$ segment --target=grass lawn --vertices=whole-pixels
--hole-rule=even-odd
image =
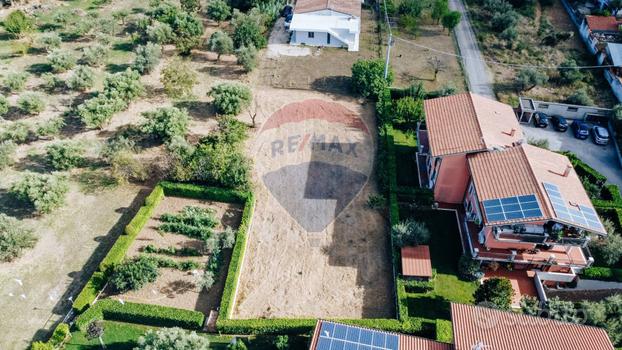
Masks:
[[[455,215],[453,211],[411,209],[404,207],[400,209],[401,213],[400,217],[411,218],[425,222],[432,233],[430,247],[432,266],[437,271],[434,290],[426,293],[408,293],[409,316],[416,317],[450,319],[449,302],[472,303],[472,295],[478,285],[474,282],[461,281],[458,277],[458,262],[462,252],[458,228]]]
[[[149,329],[157,329],[157,327],[152,327],[135,324],[111,321],[104,321],[104,333],[103,340],[107,348],[111,350],[119,350],[132,349],[137,345],[136,340]],[[100,349],[100,345],[98,339],[88,340],[83,332],[76,331],[72,333],[72,337],[65,347],[66,350],[93,350]],[[249,350],[261,350],[274,349],[273,341],[273,337],[267,336],[250,336],[243,338]],[[214,335],[202,334],[210,340],[210,349],[226,349],[233,337],[228,335]],[[308,346],[308,337],[304,336],[290,336],[290,348],[294,349],[305,348]]]
[[[415,148],[417,147],[417,142],[416,135],[414,131],[410,131],[406,132],[398,129],[394,129],[393,132],[394,139],[394,143],[399,146],[405,146]]]
[[[415,154],[417,150],[417,141],[415,133],[411,131],[406,132],[398,129],[394,129],[393,132],[396,154],[397,176],[397,182],[398,186],[406,186],[419,187],[418,176],[416,167]]]

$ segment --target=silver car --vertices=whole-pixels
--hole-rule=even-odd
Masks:
[[[593,137],[594,143],[598,144],[599,145],[606,145],[609,143],[610,137],[608,130],[606,128],[599,126],[594,126],[592,130]]]

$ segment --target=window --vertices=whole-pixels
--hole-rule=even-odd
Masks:
[[[312,32],[308,32],[308,38],[314,38],[314,34],[316,33]]]
[[[576,107],[568,107],[567,110],[569,112],[577,112],[578,110],[578,108]]]

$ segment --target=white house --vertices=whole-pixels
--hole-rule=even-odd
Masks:
[[[290,44],[295,45],[323,46],[332,47],[343,47],[348,49],[348,51],[359,51],[359,42],[361,19],[361,0],[297,0],[294,8],[294,12],[290,27],[292,34]]]

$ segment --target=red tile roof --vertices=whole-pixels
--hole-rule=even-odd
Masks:
[[[426,100],[424,102],[426,125],[429,135],[430,151],[433,156],[439,156],[458,153],[468,153],[509,146],[516,142],[523,140],[524,136],[513,109],[508,105],[471,93],[464,93],[455,95]]]
[[[615,16],[590,16],[586,16],[587,25],[590,30],[597,31],[612,31],[617,32],[619,31],[619,27],[622,23],[622,21],[618,21]]]
[[[604,329],[569,323],[531,316],[470,305],[456,304],[451,303],[451,307],[454,335],[454,344],[455,350],[473,350],[477,344],[483,344],[483,350],[615,350]]]
[[[432,277],[432,269],[430,255],[429,246],[425,245],[421,245],[417,246],[401,247],[402,274],[405,276],[418,277]]]
[[[361,12],[362,2],[359,0],[297,0],[295,6],[294,13],[306,13],[324,10],[330,10],[361,18]]]

